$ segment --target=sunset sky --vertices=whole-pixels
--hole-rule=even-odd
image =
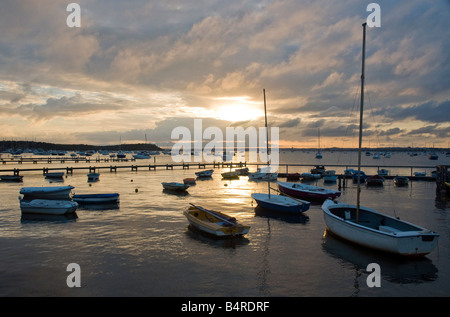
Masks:
[[[68,27],[66,6],[73,1],[49,0],[0,0],[0,136],[1,140],[27,140],[60,143],[112,144],[148,141],[163,146],[170,146],[172,129],[181,126],[192,128],[194,119],[203,119],[203,127],[264,127],[263,88],[266,92],[269,125],[280,129],[280,147],[317,147],[319,128],[322,147],[357,147],[361,61],[362,25],[370,13],[365,10],[370,1],[292,0],[221,0],[152,1],[148,0],[78,0],[81,10],[81,27]],[[405,1],[377,1],[381,8],[381,27],[367,28],[366,85],[364,146],[406,146],[449,147],[450,140],[450,0],[409,0]]]

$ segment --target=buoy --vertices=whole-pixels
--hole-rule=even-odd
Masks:
[[[136,187],[135,192],[138,192],[138,188],[137,189]]]

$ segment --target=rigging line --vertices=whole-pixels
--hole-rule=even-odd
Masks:
[[[349,130],[352,123],[356,125],[356,120],[358,119],[354,115],[357,109],[357,103],[359,95],[359,85],[355,85],[355,91],[354,95],[353,104],[350,110],[348,115],[348,119],[345,132],[344,137],[341,144],[341,148],[344,148],[345,142],[346,137],[349,136]],[[340,161],[342,155],[342,151],[340,151],[338,157],[338,163],[339,165]],[[356,136],[353,132],[351,136],[354,139]],[[353,162],[349,161],[350,165]]]

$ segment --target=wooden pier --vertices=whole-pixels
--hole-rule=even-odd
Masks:
[[[175,168],[190,169],[191,167],[201,169],[206,169],[207,167],[216,168],[239,168],[247,166],[246,162],[233,163],[227,162],[215,162],[211,163],[191,163],[169,164],[157,164],[135,165],[116,165],[72,167],[60,167],[26,168],[1,169],[0,173],[13,173],[14,175],[18,175],[22,172],[31,172],[42,171],[43,175],[47,174],[51,171],[64,171],[71,176],[75,170],[86,170],[90,173],[94,173],[100,170],[108,170],[108,168],[110,172],[117,172],[118,169],[127,169],[133,171],[138,171],[138,169],[154,170],[162,168],[166,170],[172,170]]]

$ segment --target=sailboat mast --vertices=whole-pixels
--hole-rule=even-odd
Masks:
[[[268,133],[267,114],[266,107],[266,102],[265,89],[263,89],[264,101],[264,106],[265,120],[266,138],[266,148],[267,166],[269,170],[270,168],[269,162],[269,158]],[[268,176],[268,182],[267,180],[268,186],[268,190],[269,200],[270,198],[270,179]]]
[[[360,117],[359,138],[358,157],[357,192],[357,206],[356,221],[358,224],[359,220],[360,198],[360,182],[361,174],[360,176],[361,166],[361,156],[362,140],[363,118],[364,91],[365,69],[365,51],[366,31],[366,27],[367,23],[363,23],[363,34],[362,57],[362,63],[361,86],[361,90],[360,113]]]

